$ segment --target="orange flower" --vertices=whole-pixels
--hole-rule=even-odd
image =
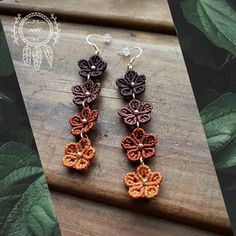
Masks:
[[[158,140],[156,135],[149,133],[145,132],[142,128],[135,128],[133,132],[128,136],[125,137],[122,142],[122,146],[127,152],[127,156],[130,161],[137,161],[141,159],[141,158],[144,160],[152,157],[155,156],[155,147],[157,143]]]
[[[141,164],[136,170],[136,172],[129,173],[125,176],[124,181],[126,185],[129,189],[128,193],[130,197],[136,199],[141,198],[145,198],[150,199],[158,195],[159,189],[159,185],[160,185],[163,178],[160,172],[152,172],[148,166],[143,164]]]
[[[91,146],[91,142],[88,139],[84,138],[77,143],[72,143],[68,144],[65,148],[65,155],[63,159],[63,164],[64,166],[69,168],[73,168],[82,172],[88,171],[87,170],[88,168],[91,160],[94,158],[95,154],[95,149]]]
[[[98,115],[98,112],[95,110],[90,110],[90,108],[86,107],[81,112],[79,116],[76,115],[72,117],[71,118],[69,121],[72,127],[71,133],[75,136],[79,136],[81,134],[85,134],[95,127],[95,123],[97,119]]]

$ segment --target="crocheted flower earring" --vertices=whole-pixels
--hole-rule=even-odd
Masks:
[[[118,113],[123,119],[126,124],[132,127],[136,125],[131,134],[125,137],[122,142],[122,147],[126,150],[128,159],[133,162],[139,161],[141,163],[135,171],[127,174],[124,179],[125,184],[128,188],[128,193],[130,197],[135,199],[142,198],[150,199],[157,196],[163,177],[160,172],[153,172],[148,166],[144,164],[144,161],[154,156],[156,152],[155,147],[158,141],[157,136],[151,133],[146,132],[143,128],[140,128],[141,125],[149,122],[151,117],[150,114],[153,108],[152,104],[149,102],[142,102],[136,99],[136,96],[141,95],[145,90],[145,82],[146,78],[145,75],[138,75],[133,69],[132,65],[135,59],[141,56],[143,50],[139,47],[135,47],[131,48],[124,48],[121,55],[129,56],[131,50],[137,49],[140,51],[138,55],[132,58],[128,64],[128,68],[126,73],[123,77],[116,80],[116,83],[120,91],[121,95],[130,100],[128,105],[119,109]]]
[[[76,137],[77,142],[66,145],[65,150],[65,155],[63,159],[63,165],[66,167],[78,170],[78,171],[83,172],[87,171],[89,167],[91,161],[94,157],[96,151],[92,146],[90,141],[87,135],[95,126],[96,121],[98,117],[98,110],[93,110],[89,107],[90,103],[94,102],[97,98],[101,90],[101,84],[97,80],[105,71],[107,67],[107,63],[103,61],[101,57],[99,57],[99,50],[97,46],[89,40],[90,36],[103,38],[105,43],[108,44],[110,43],[111,37],[108,33],[103,36],[95,34],[91,34],[87,36],[87,42],[95,48],[95,54],[88,60],[83,59],[78,61],[78,65],[80,69],[79,73],[85,80],[84,85],[76,85],[72,87],[72,92],[74,96],[73,103],[79,107],[81,107],[79,115],[75,115],[70,118],[69,122],[72,128],[71,131],[72,135]]]

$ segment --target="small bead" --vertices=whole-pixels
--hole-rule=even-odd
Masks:
[[[134,114],[136,115],[140,112],[137,110],[138,109],[134,110]]]
[[[85,93],[86,96],[89,96],[90,94],[89,90],[88,92],[87,90]]]
[[[82,157],[82,153],[81,152],[77,152],[77,155],[79,158]]]
[[[135,83],[133,82],[132,81],[130,85],[133,87],[135,86]]]
[[[93,64],[91,67],[92,70],[95,70],[96,68]]]
[[[138,146],[142,148],[144,146],[143,143],[139,143]]]
[[[87,123],[87,119],[85,117],[83,120],[82,118],[82,123],[85,124]]]

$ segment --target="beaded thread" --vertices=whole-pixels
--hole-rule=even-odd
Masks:
[[[141,95],[145,90],[145,85],[146,75],[139,75],[134,71],[132,69],[132,63],[134,59],[141,55],[142,50],[140,48],[140,54],[132,59],[128,65],[128,71],[123,77],[116,80],[116,84],[118,87],[122,96],[130,101],[128,105],[119,109],[118,113],[123,119],[124,123],[132,127],[136,126],[131,133],[122,140],[121,145],[126,152],[127,158],[132,162],[139,162],[141,163],[137,168],[135,172],[128,173],[124,178],[124,182],[128,190],[128,195],[134,199],[141,199],[139,198],[151,199],[158,195],[159,191],[159,187],[163,178],[161,173],[152,171],[148,166],[144,164],[144,161],[155,156],[156,152],[156,147],[158,140],[157,136],[151,133],[146,132],[143,128],[139,128],[141,124],[145,124],[151,120],[151,112],[153,108],[152,104],[149,102],[142,102],[135,98],[137,95]]]
[[[65,150],[65,155],[62,161],[64,166],[71,169],[74,169],[81,172],[85,172],[88,170],[90,163],[93,159],[95,155],[96,151],[92,146],[87,134],[95,128],[95,124],[97,120],[98,116],[98,110],[90,110],[89,104],[96,100],[101,90],[101,84],[94,81],[98,78],[104,73],[107,67],[107,63],[103,61],[98,55],[94,55],[88,60],[83,59],[78,61],[78,65],[80,69],[79,73],[81,77],[87,80],[81,85],[76,85],[72,87],[71,91],[74,96],[73,101],[76,106],[81,109],[79,115],[75,115],[70,118],[69,122],[71,126],[71,134],[76,137],[78,141],[75,143],[70,143],[66,145]]]

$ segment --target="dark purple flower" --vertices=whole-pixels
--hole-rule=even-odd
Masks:
[[[107,63],[103,61],[102,60],[99,56],[95,55],[88,60],[84,60],[84,59],[78,61],[78,64],[81,70],[79,73],[81,77],[85,78],[89,78],[87,77],[90,76],[90,78],[94,78],[98,77],[103,74],[107,67]]]
[[[118,111],[119,115],[123,118],[124,122],[129,125],[134,125],[138,123],[136,122],[143,123],[147,123],[150,119],[151,118],[150,114],[152,110],[153,107],[151,103],[149,102],[143,102],[143,103],[135,99],[130,101],[127,107],[123,107]]]
[[[77,105],[84,103],[90,103],[96,99],[101,90],[101,86],[100,83],[94,83],[90,80],[88,81],[87,81],[82,85],[77,85],[72,87],[72,92],[74,95],[74,97],[73,102]]]
[[[133,92],[136,95],[138,95],[144,92],[145,88],[145,79],[146,79],[145,75],[139,75],[134,71],[128,71],[124,76],[123,78],[120,78],[116,80],[116,83],[120,90],[120,92],[123,96],[127,97],[132,96]]]

